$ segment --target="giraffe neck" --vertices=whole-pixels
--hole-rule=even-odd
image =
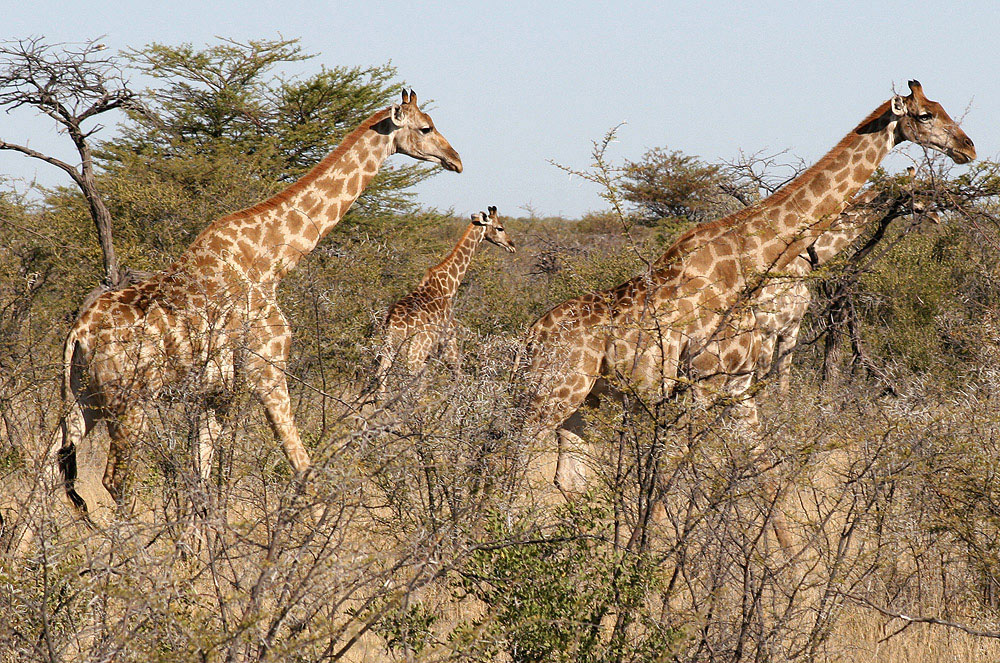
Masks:
[[[845,210],[831,229],[821,235],[812,246],[812,252],[816,264],[821,265],[832,259],[861,235],[870,222],[879,217],[875,212],[866,206],[875,199],[874,191],[853,200],[849,209]]]
[[[420,286],[433,289],[438,297],[453,298],[466,272],[475,252],[485,235],[485,227],[471,222],[454,248],[439,264],[427,271]]]
[[[777,192],[755,205],[713,222],[696,227],[681,237],[656,263],[656,268],[662,268],[691,256],[698,271],[711,272],[722,264],[727,272],[737,272],[732,260],[737,260],[743,273],[783,269],[832,225],[846,202],[858,191],[896,142],[896,120],[887,101],[882,104],[815,164]],[[731,282],[733,278],[725,277],[722,282]]]
[[[218,219],[199,235],[182,257],[180,262],[194,265],[199,273],[226,272],[222,265],[228,265],[241,279],[257,284],[275,283],[316,247],[317,243],[336,226],[377,173],[385,159],[394,152],[389,111],[383,110],[367,119],[332,152],[295,183],[276,195],[254,206]]]
[[[748,235],[759,237],[760,248],[751,255],[753,266],[762,271],[774,268],[782,269],[807,246],[812,243],[834,224],[845,205],[864,184],[896,142],[896,120],[886,101],[843,139],[818,162],[781,190],[764,201],[757,212],[748,217]]]

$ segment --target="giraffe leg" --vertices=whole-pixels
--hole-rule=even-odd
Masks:
[[[586,470],[582,458],[588,446],[580,436],[564,427],[584,403],[597,381],[597,369],[592,366],[586,367],[595,369],[582,375],[562,376],[563,380],[557,382],[549,381],[533,400],[526,421],[535,434],[535,447],[530,455],[528,467],[528,480],[540,484],[540,489],[544,494],[545,486],[557,488],[564,497],[572,497],[574,493],[585,491]],[[597,358],[593,363],[598,367],[601,359]],[[556,441],[552,445],[553,435]]]
[[[609,317],[602,300],[586,297],[565,303],[536,321],[529,332],[526,348],[530,361],[527,380],[531,393],[524,419],[525,429],[530,440],[526,476],[529,485],[538,489],[543,501],[549,501],[546,496],[560,482],[571,478],[572,459],[565,458],[560,473],[560,459],[566,451],[579,447],[576,440],[558,432],[565,422],[582,406],[603,371],[607,345],[606,330],[602,325]]]
[[[558,441],[558,455],[554,474],[553,483],[568,498],[576,498],[586,491],[588,475],[585,459],[589,447],[585,440],[576,434],[565,428],[561,428],[557,431]]]
[[[275,435],[280,441],[286,457],[298,477],[302,477],[311,464],[309,456],[302,442],[294,420],[284,373],[274,366],[268,366],[261,374],[262,380],[258,382],[257,395],[264,407],[269,422]],[[312,500],[309,508],[314,524],[323,522],[325,515],[325,506],[321,500]]]
[[[763,485],[765,497],[773,509],[770,520],[771,526],[779,545],[786,555],[791,557],[793,542],[788,524],[783,512],[784,502],[781,482],[772,478],[765,478]],[[743,425],[747,434],[756,441],[760,439],[761,431],[758,410],[754,397],[742,397],[734,407],[732,416],[736,417]],[[738,396],[745,393],[745,389],[738,389],[734,395]]]
[[[148,420],[146,413],[141,406],[133,405],[115,420],[109,420],[109,433],[111,440],[103,483],[121,512],[127,510],[126,501],[131,491],[131,463],[134,450],[146,429]]]
[[[276,438],[281,442],[283,450],[290,464],[297,473],[303,473],[310,465],[309,456],[301,441],[292,413],[291,404],[284,373],[274,366],[267,365],[258,374],[259,380],[255,390],[257,397],[265,409],[267,418]]]
[[[442,342],[442,358],[445,363],[450,369],[454,375],[459,375],[461,370],[461,355],[458,346],[457,339],[452,328],[446,335]]]
[[[790,378],[792,362],[792,355],[797,345],[798,338],[801,322],[801,320],[779,337],[777,348],[777,371],[779,379],[778,384],[779,395],[787,395],[790,389]]]
[[[424,329],[413,334],[405,343],[404,350],[405,363],[409,380],[417,379],[424,369],[428,359],[439,342],[439,338],[432,330]]]
[[[211,472],[211,463],[216,445],[220,441],[222,428],[213,408],[207,408],[199,422],[199,446],[197,460],[197,469],[202,481],[208,482]]]
[[[199,447],[195,460],[196,468],[201,480],[199,491],[204,490],[200,497],[204,499],[201,504],[196,503],[191,515],[196,550],[208,550],[210,543],[210,526],[206,518],[209,514],[209,506],[211,502],[211,494],[207,485],[211,472],[211,464],[215,449],[222,436],[222,426],[219,422],[214,408],[208,407],[200,418],[198,435]]]
[[[296,473],[300,474],[310,467],[310,458],[303,445],[294,421],[285,373],[291,338],[291,330],[284,315],[275,305],[257,313],[253,322],[261,329],[251,345],[245,368],[248,379],[253,385],[254,393],[264,408],[269,423],[275,436],[280,442],[287,459]]]
[[[693,391],[696,398],[705,403],[721,396],[735,401],[727,413],[727,417],[737,422],[745,435],[752,440],[754,457],[756,458],[761,434],[758,410],[754,396],[748,394],[756,374],[755,366],[759,362],[761,349],[764,344],[759,332],[745,325],[749,332],[741,332],[717,342],[711,349],[715,359],[706,365],[712,366],[712,374],[702,378],[694,387]],[[766,477],[763,482],[763,490],[768,503],[774,508],[770,518],[770,526],[782,550],[791,558],[792,552],[792,537],[782,510],[781,482]],[[727,362],[723,359],[734,349],[738,351],[733,357],[740,356]]]
[[[762,338],[760,355],[757,364],[757,368],[755,373],[758,380],[766,380],[771,370],[778,335],[771,333],[765,333]]]
[[[369,388],[365,395],[370,395],[374,403],[381,402],[386,391],[390,372],[394,363],[395,349],[387,341],[380,349],[377,355],[377,361]]]

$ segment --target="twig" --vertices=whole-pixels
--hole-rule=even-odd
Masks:
[[[944,626],[962,631],[974,636],[1000,639],[1000,632],[976,629],[959,623],[932,617],[915,616],[893,611],[874,603],[866,598],[852,594],[840,592],[843,597],[873,609],[888,617],[903,620],[909,624],[918,623],[924,623]]]

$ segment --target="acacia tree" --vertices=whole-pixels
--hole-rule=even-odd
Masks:
[[[852,374],[859,370],[877,380],[888,393],[897,393],[890,371],[878,361],[877,355],[895,354],[894,361],[914,361],[921,356],[957,358],[969,352],[968,343],[982,340],[968,329],[956,331],[996,310],[998,295],[992,278],[997,252],[997,202],[1000,195],[1000,164],[984,160],[957,177],[940,158],[930,161],[916,178],[912,167],[906,175],[890,176],[878,170],[871,185],[882,193],[870,205],[878,220],[860,244],[819,275],[812,329],[807,346],[822,340],[821,374],[824,380],[840,377],[847,343],[850,347],[847,364]],[[866,348],[876,339],[865,339],[865,328],[894,336],[889,353],[872,353]],[[887,232],[894,220],[914,213],[911,220]],[[920,225],[928,217],[936,223]],[[892,264],[880,270],[879,262]],[[946,302],[952,294],[956,301]]]
[[[144,94],[144,112],[132,114],[119,135],[101,145],[98,157],[109,176],[185,191],[192,200],[215,192],[215,200],[205,206],[195,200],[187,223],[199,227],[210,217],[253,202],[294,181],[332,150],[365,118],[395,101],[402,86],[392,65],[323,68],[306,76],[280,76],[281,69],[312,59],[295,40],[224,40],[208,46],[151,44],[126,54],[131,64],[154,83]],[[364,211],[398,211],[410,207],[407,188],[433,174],[429,167],[409,165],[381,171],[355,206]],[[163,210],[174,220],[179,211]],[[232,173],[239,173],[240,182],[232,182]]]
[[[71,164],[23,145],[0,140],[0,149],[16,151],[60,168],[68,174],[84,195],[94,222],[102,252],[106,286],[119,287],[123,278],[113,247],[111,216],[100,193],[94,169],[94,157],[89,140],[103,125],[83,126],[101,115],[120,108],[139,107],[116,58],[102,53],[105,47],[94,39],[78,45],[48,45],[39,37],[0,44],[0,106],[10,111],[25,106],[33,107],[56,121],[72,140],[80,159],[79,165]]]
[[[740,189],[735,180],[723,165],[707,163],[694,156],[675,150],[658,147],[649,150],[637,161],[627,161],[622,172],[622,186],[623,198],[634,205],[640,213],[640,218],[650,225],[664,219],[679,220],[686,224],[697,223],[720,217],[743,206],[744,202],[733,194]]]

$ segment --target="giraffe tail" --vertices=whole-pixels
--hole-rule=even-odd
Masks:
[[[76,444],[81,441],[88,428],[88,423],[78,386],[79,380],[74,381],[74,372],[84,366],[83,350],[76,336],[75,326],[67,336],[63,349],[63,370],[61,390],[62,408],[59,424],[54,433],[52,442],[45,460],[45,473],[50,479],[49,485],[54,488],[61,482],[67,496],[73,506],[85,516],[88,510],[86,502],[75,489],[75,481],[77,477]]]

